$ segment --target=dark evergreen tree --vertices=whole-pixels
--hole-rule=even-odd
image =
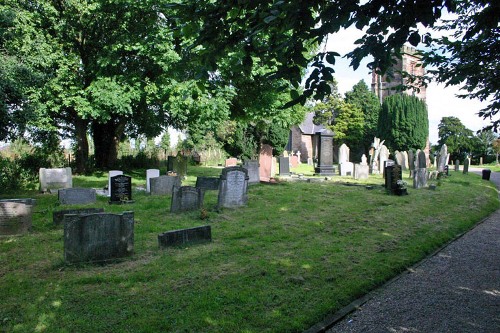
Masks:
[[[473,132],[464,126],[458,117],[443,117],[438,126],[438,133],[439,137],[438,144],[440,146],[446,144],[452,160],[458,159],[462,162],[466,156],[471,153],[473,146]]]
[[[386,97],[384,100],[378,122],[378,136],[385,141],[385,145],[391,150],[397,150],[422,149],[425,147],[429,132],[429,128],[427,108],[425,102],[415,96],[411,96],[404,94],[396,94]]]

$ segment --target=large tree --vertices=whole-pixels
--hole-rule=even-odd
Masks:
[[[443,117],[438,126],[438,133],[439,137],[438,144],[440,146],[446,144],[448,152],[450,153],[452,160],[458,159],[463,160],[467,155],[471,153],[473,147],[472,144],[473,132],[464,126],[458,117]]]
[[[397,150],[422,149],[425,147],[429,133],[429,128],[427,107],[424,101],[416,97],[405,94],[395,94],[387,97],[384,100],[378,121],[378,135],[381,139],[385,140],[385,144],[392,150]]]

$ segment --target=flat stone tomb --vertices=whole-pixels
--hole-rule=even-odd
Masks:
[[[64,188],[72,188],[72,172],[71,168],[67,167],[68,168],[54,168],[50,169],[42,168],[39,169],[39,173],[40,191],[45,192],[52,190]]]
[[[218,177],[197,177],[195,188],[200,188],[204,190],[218,190],[219,188],[220,178]],[[181,185],[176,185],[179,186]]]
[[[58,199],[61,204],[69,204],[67,205],[76,204],[91,204],[96,202],[96,190],[88,188],[71,188],[67,189],[62,189],[58,190]]]
[[[150,193],[150,179],[152,178],[159,177],[160,175],[160,170],[158,169],[147,169],[146,172],[146,192],[149,193]]]
[[[253,184],[258,183],[260,182],[259,167],[259,161],[255,160],[246,160],[243,165],[244,168],[247,169],[249,178],[249,184]]]
[[[223,169],[222,174],[220,178],[220,182],[218,198],[218,207],[225,207],[229,208],[242,206],[246,205],[248,198],[247,194],[248,186],[248,175],[247,170],[241,167],[231,167]]]
[[[5,199],[0,201],[0,236],[22,234],[31,230],[32,226],[32,211],[36,201],[35,199]]]
[[[193,244],[198,243],[211,242],[212,238],[211,233],[211,227],[207,225],[201,226],[187,229],[175,230],[166,232],[158,235],[158,240],[160,248],[180,246],[187,244]]]
[[[133,254],[134,246],[134,212],[124,212],[121,214],[101,213],[86,215],[66,214],[64,217],[64,260],[69,263],[88,262],[100,262],[130,256]]]
[[[124,175],[118,175],[111,178],[111,186],[110,191],[111,195],[110,199],[110,203],[133,203],[132,197],[131,182],[131,177]]]
[[[71,209],[67,210],[55,211],[53,213],[53,222],[55,225],[59,225],[63,223],[65,214],[66,215],[72,214],[75,215],[85,215],[99,213],[105,212],[103,208],[82,208],[80,209]]]
[[[168,195],[172,194],[173,188],[175,186],[181,186],[181,176],[160,176],[150,179],[151,191],[151,195]]]
[[[201,209],[203,205],[204,191],[200,188],[189,186],[182,186],[180,187],[174,186],[172,195],[171,204],[171,212],[173,213],[196,210]]]

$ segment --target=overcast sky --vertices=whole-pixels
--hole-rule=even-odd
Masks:
[[[489,124],[489,120],[484,120],[477,115],[478,111],[487,105],[476,100],[462,99],[455,96],[459,90],[455,87],[445,87],[441,84],[431,83],[427,89],[427,101],[429,116],[429,135],[431,144],[437,144],[438,138],[438,125],[442,118],[452,116],[459,118],[466,127],[474,131],[476,131]],[[370,88],[371,86],[371,75],[366,67],[368,59],[365,60],[356,71],[349,67],[349,61],[344,58],[336,58],[335,77],[338,83],[340,93],[344,93],[352,89],[352,86],[363,79]],[[327,46],[327,51],[335,51],[343,55],[353,49],[355,40],[362,38],[363,32],[353,28],[334,35],[329,35]]]

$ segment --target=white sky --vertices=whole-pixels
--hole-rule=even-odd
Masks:
[[[427,101],[429,117],[429,135],[431,144],[437,144],[438,138],[438,125],[442,118],[452,116],[459,118],[466,127],[474,131],[476,131],[489,124],[488,119],[484,120],[476,113],[487,105],[477,100],[461,99],[455,96],[459,91],[457,87],[445,87],[441,84],[437,84],[433,82],[427,87]],[[365,59],[356,71],[349,67],[349,61],[344,58],[337,58],[335,68],[335,77],[338,82],[339,92],[344,93],[352,89],[353,85],[363,79],[370,88],[371,86],[371,75],[366,67],[369,59]],[[335,51],[342,55],[354,49],[354,42],[363,36],[363,32],[353,28],[342,31],[342,32],[329,36],[327,46],[327,51]]]

